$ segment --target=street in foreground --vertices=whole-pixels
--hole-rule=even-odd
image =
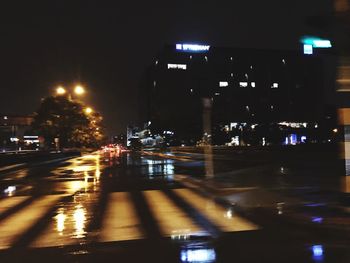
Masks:
[[[63,161],[38,164],[1,173],[0,187],[2,191],[0,202],[0,262],[84,261],[155,262],[349,262],[348,240],[349,218],[342,210],[335,206],[336,192],[322,188],[324,184],[337,187],[334,179],[326,177],[316,182],[313,176],[304,176],[315,168],[295,166],[286,162],[282,168],[280,162],[261,164],[252,162],[245,167],[238,167],[234,164],[245,156],[238,154],[214,154],[213,159],[217,177],[208,181],[203,175],[205,171],[205,157],[199,153],[177,152],[167,155],[150,152],[138,153],[94,153]]]

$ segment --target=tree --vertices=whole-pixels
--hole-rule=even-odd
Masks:
[[[35,115],[33,124],[32,125],[33,129],[41,136],[45,137],[45,143],[47,147],[52,147],[55,138],[59,138],[59,143],[60,147],[95,147],[99,145],[104,138],[101,124],[102,118],[98,113],[88,114],[84,111],[86,107],[81,103],[72,100],[64,96],[53,96],[43,99],[40,106]]]

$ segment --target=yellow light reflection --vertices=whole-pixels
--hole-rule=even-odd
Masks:
[[[70,182],[69,183],[69,187],[68,185],[70,192],[76,193],[74,192],[76,192],[83,188],[84,186],[84,181],[72,181]]]
[[[84,175],[84,183],[85,193],[87,191],[88,185],[88,177],[89,177],[87,172],[85,170]]]
[[[75,233],[74,233],[76,238],[80,238],[84,237],[85,232],[86,214],[85,210],[84,209],[81,205],[79,205],[77,206],[73,216],[75,225]]]
[[[83,165],[79,166],[75,166],[73,169],[74,172],[84,172],[92,170],[92,166],[86,165]]]
[[[56,228],[59,233],[59,235],[62,235],[63,233],[64,228],[65,230],[65,223],[66,215],[65,215],[63,210],[60,210],[58,214],[57,214],[55,218],[56,220]]]

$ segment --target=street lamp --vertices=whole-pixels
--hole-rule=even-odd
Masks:
[[[85,93],[85,90],[82,86],[78,85],[77,85],[74,90],[75,94],[77,95],[81,95]]]
[[[56,94],[59,95],[64,95],[66,92],[65,88],[61,86],[60,86],[56,88]]]
[[[88,115],[92,113],[93,112],[92,108],[88,107],[85,109],[86,114],[88,114]]]

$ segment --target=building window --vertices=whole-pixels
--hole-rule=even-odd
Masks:
[[[219,87],[227,87],[228,86],[228,82],[226,81],[220,81],[219,83]]]
[[[239,82],[239,87],[247,87],[248,86],[248,82]]]
[[[254,88],[256,87],[255,82],[251,82],[251,87]]]
[[[271,87],[271,88],[276,89],[280,86],[279,85],[278,83],[273,83]]]

